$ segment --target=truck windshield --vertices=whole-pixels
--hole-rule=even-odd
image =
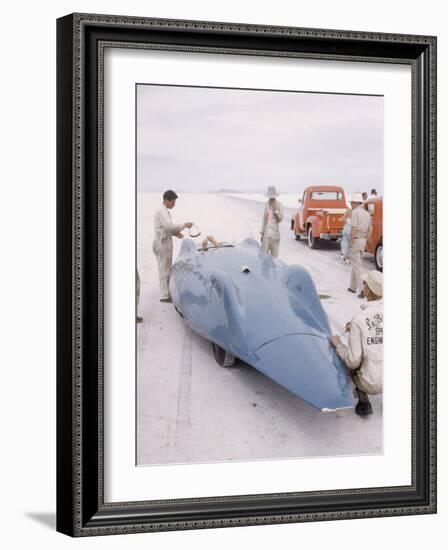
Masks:
[[[343,196],[342,192],[334,191],[313,191],[311,194],[311,200],[342,200]]]

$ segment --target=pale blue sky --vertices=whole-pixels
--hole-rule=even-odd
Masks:
[[[137,182],[139,191],[161,191],[170,188],[180,191],[202,192],[230,188],[248,192],[262,192],[269,185],[276,185],[281,193],[298,193],[308,185],[334,184],[343,186],[348,193],[355,191],[369,191],[373,186],[381,195],[383,187],[383,98],[375,96],[359,96],[330,94],[139,85],[137,89]]]

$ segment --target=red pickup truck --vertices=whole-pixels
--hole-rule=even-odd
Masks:
[[[371,215],[372,221],[372,231],[366,247],[366,251],[372,253],[374,256],[376,269],[383,272],[383,201],[382,197],[374,197],[367,200],[365,204],[367,209]]]
[[[319,239],[334,241],[341,237],[344,223],[343,216],[347,210],[347,206],[344,191],[342,187],[334,186],[310,186],[304,190],[303,196],[299,200],[300,208],[291,221],[291,229],[293,230],[296,240],[307,237],[309,246],[314,249],[318,247]]]

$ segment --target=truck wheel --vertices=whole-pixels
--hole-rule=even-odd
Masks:
[[[382,240],[380,240],[377,245],[375,251],[375,265],[377,270],[381,272],[383,271],[383,245]]]
[[[313,236],[312,228],[311,225],[308,229],[308,244],[311,249],[317,249],[318,247],[318,239]]]
[[[230,367],[234,365],[236,361],[236,357],[216,344],[212,343],[213,352],[215,360],[220,366],[225,367]]]

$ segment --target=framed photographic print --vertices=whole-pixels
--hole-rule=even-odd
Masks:
[[[86,14],[74,14],[58,20],[58,169],[58,474],[57,530],[72,536],[81,536],[432,513],[436,510],[436,37],[429,37]]]

